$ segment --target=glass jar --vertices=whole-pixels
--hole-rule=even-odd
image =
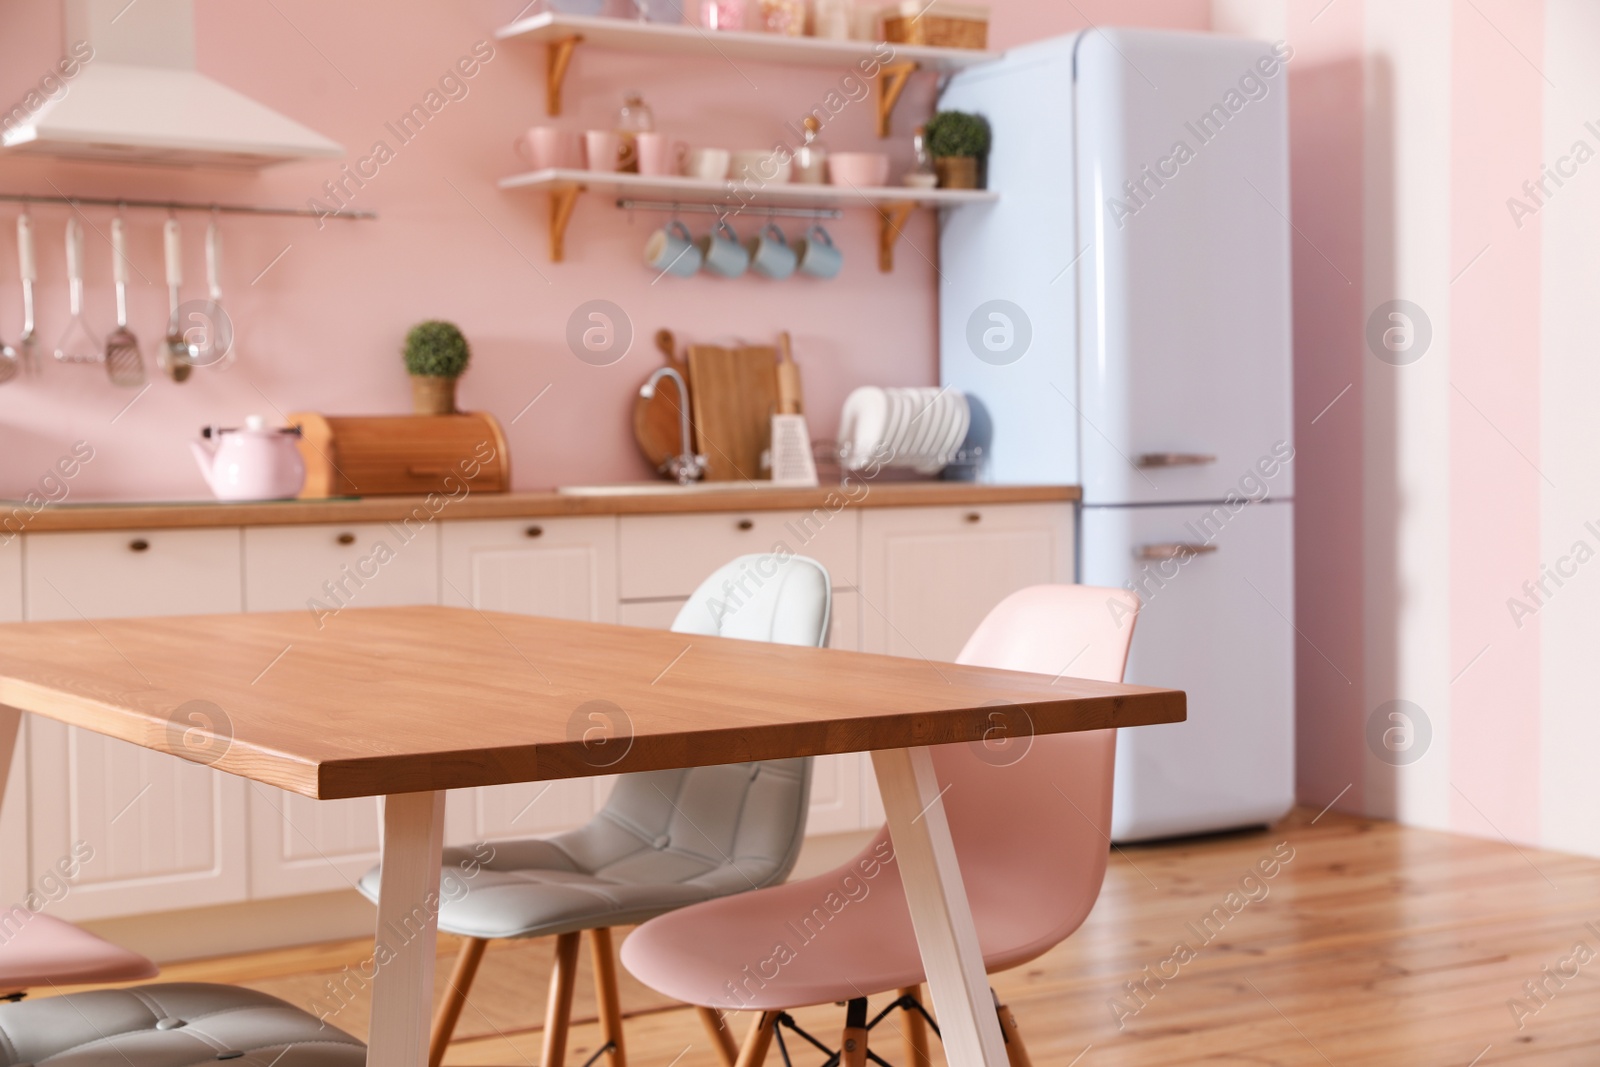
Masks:
[[[821,122],[815,115],[808,115],[804,121],[805,130],[803,143],[795,150],[793,179],[796,183],[816,185],[825,184],[827,151],[819,138]]]
[[[638,173],[639,169],[636,135],[655,131],[653,111],[644,101],[640,90],[630,90],[625,95],[624,102],[618,113],[616,131],[619,136],[619,156],[618,171],[629,173]]]
[[[844,40],[851,38],[856,14],[853,8],[852,0],[814,0],[812,34],[819,38]]]
[[[701,0],[699,7],[699,25],[703,28],[710,30],[736,31],[744,29],[744,0]]]
[[[806,0],[759,0],[761,27],[764,32],[790,36],[804,36],[806,25]]]

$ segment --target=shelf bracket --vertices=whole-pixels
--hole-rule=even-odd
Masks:
[[[562,109],[562,86],[576,47],[584,38],[580,35],[573,35],[549,42],[547,46],[548,63],[547,68],[547,115],[552,116],[560,116]]]
[[[881,69],[877,81],[878,92],[877,107],[878,137],[883,138],[890,136],[892,114],[912,74],[921,68],[916,61],[903,61],[884,65]]]
[[[906,223],[917,205],[907,202],[898,202],[885,205],[879,209],[880,218],[879,265],[880,273],[891,273],[894,268],[894,250]]]
[[[550,194],[550,257],[552,262],[562,262],[564,258],[564,244],[565,234],[579,196],[584,191],[582,186],[573,185],[553,189]]]

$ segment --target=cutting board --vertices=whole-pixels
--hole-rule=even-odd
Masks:
[[[762,455],[770,445],[771,417],[779,405],[775,347],[767,346],[724,347],[693,344],[688,351],[691,407],[699,451],[707,458],[706,481],[763,480],[767,477],[761,466]]]
[[[633,426],[636,442],[650,466],[659,472],[668,460],[681,452],[680,397],[678,383],[670,378],[663,378],[657,384],[654,396],[650,398],[636,397],[633,415]],[[676,355],[674,336],[670,330],[662,329],[656,333],[656,345],[665,358],[665,365],[674,369],[687,380],[689,366]]]

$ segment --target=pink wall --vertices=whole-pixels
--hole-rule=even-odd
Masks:
[[[848,253],[845,271],[835,282],[660,281],[639,265],[640,248],[660,216],[627,216],[596,194],[583,199],[571,224],[566,264],[549,264],[544,198],[499,191],[495,181],[517,168],[508,145],[518,130],[542,120],[543,51],[501,44],[462,100],[449,103],[411,144],[397,146],[384,126],[420,100],[454,62],[525,6],[520,0],[469,0],[463,4],[279,1],[272,5],[200,4],[198,42],[203,71],[342,142],[355,159],[381,137],[398,151],[353,202],[383,216],[377,223],[225,218],[225,303],[237,323],[240,364],[227,373],[202,372],[181,387],[162,379],[124,413],[133,393],[112,388],[97,368],[48,365],[42,379],[0,387],[0,495],[25,493],[76,438],[90,441],[97,455],[73,483],[74,498],[190,498],[206,493],[184,445],[201,424],[304,410],[343,413],[404,412],[410,395],[396,352],[407,326],[427,316],[457,320],[474,345],[474,365],[460,388],[464,405],[493,412],[507,425],[518,489],[646,477],[627,430],[632,392],[657,361],[650,338],[663,325],[685,338],[770,338],[781,328],[792,330],[817,436],[831,436],[843,397],[859,383],[921,384],[936,378],[934,224],[927,214],[912,220],[891,277],[876,272],[873,218],[857,210],[830,228]],[[567,126],[608,126],[626,88],[644,89],[661,128],[691,142],[737,147],[769,145],[837,83],[843,71],[695,62],[581,50],[567,81]],[[0,190],[304,205],[340,168],[315,161],[244,175],[5,159],[0,162]],[[0,43],[0,100],[18,99],[63,50],[56,4],[34,4],[10,13]],[[600,297],[623,307],[637,336],[626,359],[602,369],[578,361],[564,342],[567,319],[580,304]],[[133,324],[149,356],[166,319],[157,213],[134,212],[128,218],[131,255],[140,271],[132,292]],[[62,207],[44,206],[34,212],[41,245],[41,337],[51,347],[66,326]],[[996,0],[994,33],[999,46],[1078,28],[1080,15],[1053,0]],[[89,209],[89,318],[102,334],[113,319],[106,209]],[[11,209],[0,207],[0,336],[14,337],[21,323]],[[835,150],[875,147],[870,101],[847,107],[825,133]],[[1140,4],[1139,22],[1201,28],[1208,22],[1204,0]],[[900,165],[910,157],[904,133],[931,104],[931,78],[919,78],[902,105],[892,149]],[[199,295],[203,216],[186,216],[188,295]],[[1087,18],[1127,20],[1119,4],[1084,2]],[[547,386],[543,399],[510,423]]]

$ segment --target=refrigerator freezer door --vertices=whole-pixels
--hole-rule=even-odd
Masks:
[[[1072,51],[1076,38],[1067,37],[1018,48],[999,61],[957,74],[941,97],[940,107],[984,114],[995,136],[988,166],[989,187],[1000,194],[999,202],[948,212],[942,223],[939,260],[941,381],[978,399],[986,418],[975,418],[974,431],[987,453],[982,479],[1001,484],[1078,484],[1075,270],[1082,266],[1073,210]]]
[[[1242,506],[1235,513],[1223,505],[1082,509],[1082,579],[1086,584],[1125,587],[1131,581],[1142,601],[1126,676],[1127,682],[1183,688],[1188,696],[1188,719],[1184,723],[1122,731],[1118,741],[1112,825],[1114,840],[1132,841],[1271,823],[1290,810],[1294,793],[1294,642],[1292,579],[1292,503],[1270,502]],[[1199,547],[1191,556],[1180,546]]]
[[[1078,233],[1090,251],[1078,275],[1080,320],[1079,379],[1083,489],[1085,504],[1159,503],[1223,499],[1277,443],[1292,441],[1289,201],[1285,47],[1208,35],[1106,29],[1080,39],[1075,92]]]

